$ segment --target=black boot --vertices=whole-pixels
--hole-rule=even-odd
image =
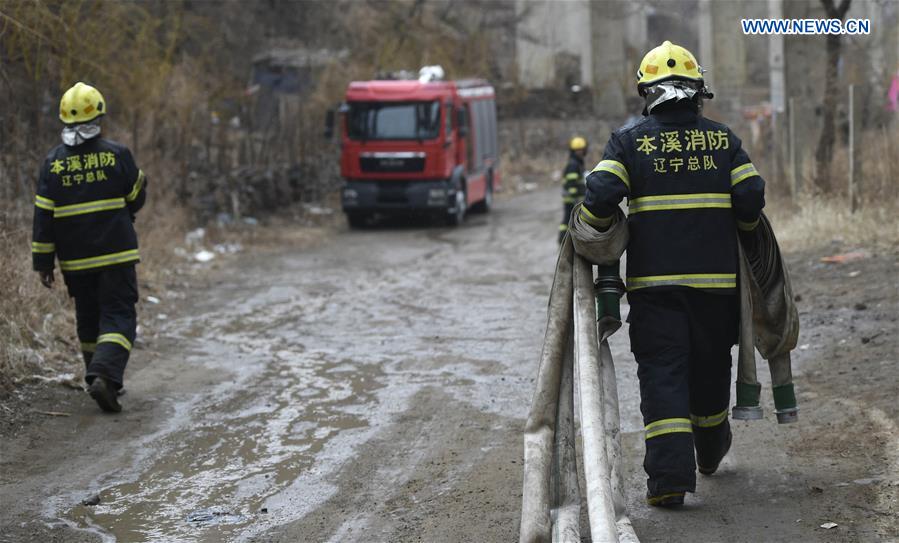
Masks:
[[[732,443],[732,433],[728,422],[726,419],[722,424],[712,428],[693,428],[693,435],[696,452],[697,470],[704,475],[710,475],[716,472],[721,462],[728,452]]]
[[[647,495],[646,499],[649,506],[670,508],[680,506],[684,504],[685,492],[673,492],[655,496]]]
[[[121,411],[121,406],[118,402],[117,397],[117,392],[114,386],[102,377],[96,376],[93,380],[89,388],[89,393],[103,411],[117,413]]]

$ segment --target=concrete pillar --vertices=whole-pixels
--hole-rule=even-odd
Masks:
[[[648,26],[649,6],[646,0],[633,0],[626,8],[626,15],[625,70],[628,82],[624,89],[625,103],[636,100],[636,74],[641,60],[648,50],[657,45],[649,42],[649,30]],[[627,114],[638,114],[638,111],[634,111],[632,106]]]
[[[531,0],[518,0],[515,5],[517,16],[519,20],[516,30],[515,46],[519,83],[528,88],[550,88],[566,78],[569,67],[564,59],[574,59],[577,63],[578,84],[590,86],[592,77],[592,60],[593,52],[590,39],[590,3],[586,0],[554,0],[539,2]]]
[[[621,0],[606,0],[599,2],[591,2],[589,15],[590,41],[594,53],[592,60],[592,85],[594,89],[594,111],[601,116],[621,117],[625,115],[625,89],[630,89],[634,77],[628,78],[628,65],[625,47],[627,26],[626,26],[628,2]]]
[[[650,7],[646,0],[633,0],[626,7],[626,20],[625,24],[626,28],[625,38],[626,46],[630,51],[629,63],[630,75],[635,76],[637,69],[637,65],[639,61],[648,49],[659,44],[653,44],[649,43],[648,26],[648,18]],[[632,57],[635,55],[640,56],[636,60]]]
[[[519,22],[516,34],[516,57],[519,71],[518,75],[519,83],[528,88],[543,88],[549,85],[554,77],[554,68],[552,60],[553,38],[553,28],[547,26],[547,5],[541,3],[519,0],[516,4],[516,12]]]
[[[712,62],[711,67],[715,85],[714,90],[722,110],[731,112],[734,116],[731,121],[735,121],[739,115],[742,104],[742,94],[746,85],[747,67],[744,37],[738,26],[744,8],[742,2],[712,2],[710,7],[713,33]]]

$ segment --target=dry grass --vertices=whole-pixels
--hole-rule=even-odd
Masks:
[[[844,144],[835,148],[830,167],[832,187],[831,193],[824,195],[814,185],[815,165],[810,156],[805,157],[801,180],[802,192],[795,198],[775,196],[788,193],[783,186],[768,191],[768,204],[766,211],[775,223],[779,239],[786,249],[798,249],[835,242],[843,246],[872,246],[888,248],[899,246],[899,204],[894,187],[896,177],[899,173],[893,157],[899,156],[899,123],[893,123],[892,127],[873,128],[862,135],[856,160],[857,168],[855,174],[856,208],[853,213],[849,195],[848,149]]]
[[[4,229],[0,233],[0,284],[3,290],[0,300],[0,367],[0,394],[9,391],[15,383],[28,378],[49,378],[60,373],[71,373],[78,368],[77,347],[72,306],[65,294],[65,288],[58,274],[56,284],[52,290],[48,290],[41,285],[35,272],[31,270],[30,230],[24,228]]]
[[[546,154],[529,154],[513,153],[508,151],[503,153],[500,160],[502,176],[502,191],[508,193],[517,193],[532,190],[533,184],[542,187],[558,186],[565,156],[558,153],[553,156]]]
[[[797,250],[834,243],[847,247],[870,246],[886,248],[899,246],[899,203],[895,199],[867,202],[852,214],[846,198],[814,196],[800,199],[798,205],[789,200],[770,202],[766,210],[776,230],[779,242],[785,250]]]
[[[141,260],[138,271],[140,286],[161,284],[178,271],[178,266],[181,262],[172,249],[180,243],[191,224],[188,210],[164,199],[156,198],[151,191],[147,206],[139,212],[135,226],[138,232]]]
[[[531,190],[534,185],[544,188],[559,186],[562,172],[568,157],[567,145],[570,138],[576,135],[584,135],[589,139],[590,146],[585,163],[589,167],[598,162],[601,156],[609,130],[608,123],[591,118],[579,120],[529,118],[525,119],[505,119],[500,122],[499,139],[500,147],[502,151],[500,165],[503,177],[503,190],[514,193]]]

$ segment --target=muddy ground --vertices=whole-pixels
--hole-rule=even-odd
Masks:
[[[33,389],[5,406],[0,478],[0,541],[249,542],[504,542],[517,540],[521,490],[522,429],[531,397],[555,255],[555,227],[559,213],[556,191],[539,191],[504,200],[488,215],[472,215],[461,229],[392,226],[359,232],[337,231],[325,243],[256,250],[231,260],[183,300],[162,301],[170,317],[156,336],[142,339],[128,370],[123,414],[103,415],[85,393],[61,387]],[[794,362],[801,411],[799,424],[779,426],[774,422],[769,389],[764,390],[766,420],[735,423],[735,446],[717,475],[703,479],[682,511],[661,511],[643,506],[642,439],[634,365],[624,329],[610,339],[618,368],[631,517],[641,541],[815,541],[899,541],[899,458],[897,340],[899,254],[870,249],[867,258],[839,265],[819,263],[820,256],[860,248],[836,242],[788,254],[804,327]]]

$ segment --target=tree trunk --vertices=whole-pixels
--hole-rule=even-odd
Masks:
[[[838,67],[841,53],[842,43],[840,34],[827,34],[826,39],[826,70],[825,85],[822,109],[823,116],[822,129],[816,152],[816,184],[820,190],[826,193],[832,190],[832,158],[835,139],[835,114],[841,94],[839,90]],[[828,17],[843,20],[852,0],[843,0],[838,7],[834,5],[833,0],[821,0]]]
[[[832,186],[831,171],[831,162],[835,138],[835,111],[838,105],[840,95],[838,87],[838,66],[841,44],[839,35],[828,35],[826,47],[827,58],[826,65],[825,87],[822,107],[823,117],[822,128],[816,152],[817,173],[816,178],[816,186],[825,193],[830,192]]]

